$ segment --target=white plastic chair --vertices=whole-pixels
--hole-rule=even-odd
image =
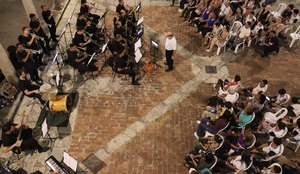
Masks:
[[[219,134],[223,131],[229,127],[231,121],[229,120],[226,126],[218,131],[217,134]]]
[[[300,144],[300,140],[294,141],[296,140],[291,140],[287,138],[286,140],[287,144],[285,145],[291,144],[295,144],[296,146],[295,150],[293,151],[297,152],[298,148],[299,150]]]
[[[270,112],[266,112],[264,115],[264,120],[268,123],[274,124],[275,123],[280,119],[286,116],[288,112],[289,111],[285,108],[282,108],[277,112],[275,114]]]
[[[238,54],[236,53],[238,53],[238,49],[242,46],[242,50],[244,50],[245,46],[245,41],[247,40],[243,40],[242,42],[236,45],[234,53]]]
[[[296,30],[292,33],[291,32],[289,36],[293,39],[292,40],[289,47],[291,48],[296,40],[298,40],[298,44],[299,43],[300,37],[300,25],[299,25]]]
[[[255,144],[257,140],[255,135],[253,134],[252,133],[253,141],[249,147],[246,148],[248,149],[252,149],[250,148],[254,147]],[[238,146],[242,149],[246,149],[243,147],[242,147],[238,142]]]
[[[286,9],[287,5],[284,3],[280,3],[275,10],[271,12],[272,15],[277,18],[280,17],[282,12]]]
[[[230,29],[230,31],[231,37],[235,37],[240,31],[243,25],[240,21],[235,21]]]
[[[215,160],[213,164],[209,169],[210,170],[212,170],[216,165],[218,161],[218,159],[215,155],[214,158]]]
[[[263,159],[260,161],[264,161],[267,162],[272,160],[282,155],[284,151],[284,146],[282,143],[279,147],[279,151],[280,149],[279,153],[270,157],[265,158],[267,159]]]
[[[231,34],[229,33],[226,39],[223,43],[221,43],[218,41],[217,40],[216,44],[218,48],[217,51],[217,55],[219,55],[221,51],[222,48],[224,48],[224,53],[226,49],[226,45],[229,40],[230,40],[231,36]]]
[[[290,101],[291,97],[289,94],[285,94],[287,95],[287,100],[284,102],[280,104],[282,105],[286,104]]]
[[[272,164],[267,168],[270,169],[274,166],[278,166],[281,170],[279,173],[273,173],[276,174],[282,174],[283,171],[282,166],[278,163],[274,163]]]
[[[284,132],[279,136],[276,138],[282,138],[286,136],[288,132],[288,128],[286,127],[285,126]],[[275,138],[272,136],[271,136],[269,137],[269,141],[271,141]]]
[[[253,158],[251,156],[251,160],[249,165],[244,169],[243,170],[245,171],[249,170],[253,163]]]

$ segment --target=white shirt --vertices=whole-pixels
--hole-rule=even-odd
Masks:
[[[278,95],[275,103],[279,104],[287,100],[288,98],[288,94],[284,94],[283,96],[279,95]]]
[[[256,17],[254,15],[250,20],[250,16],[249,14],[246,18],[246,22],[251,22],[252,23],[256,21]]]
[[[229,14],[230,10],[230,6],[226,7],[226,4],[225,6],[224,1],[221,6],[221,7],[220,11],[219,16],[227,16],[225,15]]]
[[[243,170],[247,167],[244,161],[243,163],[241,160],[241,156],[237,156],[236,158],[230,161],[230,163],[234,166],[239,170]]]
[[[251,32],[250,26],[247,30],[245,26],[243,26],[240,31],[239,38],[244,39],[250,36]]]
[[[279,154],[280,153],[280,149],[281,145],[277,146],[275,149],[272,147],[271,146],[272,143],[270,143],[270,145],[266,147],[263,147],[262,151],[263,149],[263,152],[268,153],[272,151],[276,154]]]
[[[289,21],[290,24],[294,24],[295,22],[295,20],[297,20],[296,23],[299,22],[300,18],[300,16],[298,15],[295,16],[293,13]]]
[[[297,117],[298,115],[299,117],[300,111],[300,104],[294,104],[290,105],[293,107],[293,111]]]
[[[274,133],[275,137],[279,137],[278,138],[282,136],[284,134],[285,130],[286,129],[284,129],[277,131],[276,132],[275,127],[272,127],[269,131],[269,133],[272,132]]]
[[[166,38],[165,49],[171,51],[172,50],[176,50],[177,46],[177,42],[175,37],[170,38],[172,39]]]
[[[215,24],[213,27],[212,33],[215,35],[219,34],[223,27],[221,24],[218,28]]]
[[[260,92],[262,92],[263,95],[267,90],[268,88],[268,85],[266,85],[263,87],[260,86],[260,82],[257,86],[258,87],[255,87],[252,91],[252,93],[256,95]]]
[[[262,26],[256,25],[252,31],[252,34],[256,34],[254,35],[258,34],[259,29],[260,30],[263,30],[264,28],[263,24]]]

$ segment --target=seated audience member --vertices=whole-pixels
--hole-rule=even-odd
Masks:
[[[290,136],[289,140],[293,142],[297,142],[300,141],[300,119],[296,120],[296,122],[293,126],[293,128],[291,132],[289,134],[289,138]]]
[[[231,155],[237,154],[241,154],[239,153],[253,144],[252,143],[256,140],[253,139],[253,135],[251,131],[251,129],[247,129],[244,131],[243,131],[240,129],[234,129],[226,136],[226,140],[230,142],[231,150],[232,148],[233,152]]]
[[[247,151],[244,151],[241,155],[233,156],[229,157],[222,165],[222,162],[220,166],[222,166],[220,170],[223,173],[230,173],[243,170],[247,168],[250,165],[251,161],[251,153]]]
[[[31,98],[36,98],[43,104],[46,102],[42,100],[39,90],[40,86],[39,86],[34,82],[30,82],[30,81],[26,79],[26,72],[25,74],[24,70],[19,70],[17,73],[18,78],[19,76],[19,83],[18,81],[19,87],[19,89],[27,96]]]
[[[279,166],[275,165],[272,166],[271,164],[268,168],[264,168],[260,171],[261,173],[262,174],[279,174],[283,172],[281,168]]]
[[[287,24],[291,24],[290,25],[298,23],[300,19],[299,13],[299,9],[293,9],[293,12],[289,20],[288,22],[287,20]]]
[[[267,25],[269,24],[269,20],[271,16],[271,7],[272,6],[268,5],[264,7],[263,7],[261,11],[259,13],[258,17],[258,21],[262,23],[263,25]]]
[[[223,97],[221,96],[228,94],[228,92],[229,90],[234,93],[237,89],[239,86],[241,79],[242,78],[238,75],[235,75],[234,80],[231,82],[230,82],[226,79],[223,81],[219,79],[217,86],[218,85],[219,85],[223,83],[223,86],[219,86],[219,96]]]
[[[264,79],[255,86],[251,87],[249,87],[244,89],[239,93],[245,95],[247,97],[251,97],[255,95],[262,94],[263,94],[267,91],[268,87],[268,81],[265,79]]]
[[[281,14],[281,18],[282,18],[284,22],[289,20],[291,18],[293,11],[292,10],[294,9],[294,5],[292,4],[288,4],[286,8]]]
[[[196,8],[195,10],[191,12],[189,19],[190,24],[193,20],[194,21],[195,18],[201,17],[201,15],[205,9],[204,2],[205,1],[201,1],[195,6]]]
[[[256,17],[253,15],[255,14],[254,11],[252,11],[244,18],[243,22],[244,20],[244,23],[250,22],[251,23],[250,27],[253,28],[251,27],[255,24],[256,20]]]
[[[207,168],[209,168],[214,164],[215,160],[214,155],[210,152],[203,154],[205,153],[200,153],[196,151],[192,151],[189,156],[185,157],[185,161],[186,161],[185,165],[187,168],[194,169],[194,171],[196,171],[200,172],[200,170]]]
[[[265,0],[264,3],[264,5],[271,5],[275,4],[277,0]]]
[[[255,26],[251,32],[251,37],[253,38],[257,37],[255,38],[260,39],[261,35],[262,31],[263,33],[264,28],[263,24],[260,22],[258,22]]]
[[[251,23],[249,22],[247,22],[241,29],[238,35],[239,36],[237,36],[230,40],[229,45],[229,47],[233,50],[234,50],[236,46],[244,41],[247,41],[251,33],[251,31],[250,27]]]
[[[33,138],[32,133],[32,129],[28,128],[24,129],[21,134],[20,138],[22,139],[18,141],[18,135],[23,123],[17,124],[19,125],[14,124],[10,121],[9,120],[2,128],[2,138],[3,152],[6,153],[10,151],[12,151],[18,154],[22,152],[20,151],[31,150],[38,150],[39,153],[45,152],[50,149],[41,147],[37,141]]]
[[[195,137],[199,139],[199,137],[203,137],[204,136],[206,131],[212,134],[215,134],[226,126],[230,120],[232,116],[232,103],[228,102],[225,102],[224,106],[225,108],[221,110],[220,115],[215,121],[213,121],[209,118],[203,118],[197,129],[197,132],[194,133]]]
[[[234,21],[238,21],[242,22],[243,16],[243,9],[241,8],[237,8],[235,13],[234,16]]]
[[[265,105],[267,100],[266,101],[266,96],[262,94],[257,94],[259,95],[253,95],[255,96],[246,102],[246,107],[250,107],[253,108],[253,112],[261,111]]]
[[[276,32],[274,30],[269,33],[269,37],[262,43],[263,47],[263,55],[262,53],[261,57],[266,57],[268,56],[270,52],[276,51],[278,54],[279,50],[279,46],[278,39],[276,35]]]
[[[271,142],[264,144],[255,149],[254,149],[250,152],[254,153],[255,160],[256,159],[266,159],[270,158],[279,154],[282,150],[280,145],[282,145],[282,140],[280,138],[276,138],[276,136]]]
[[[207,47],[206,51],[209,52],[211,52],[213,48],[216,44],[223,44],[225,43],[227,38],[229,34],[229,27],[227,24],[226,26],[222,28],[221,33],[218,35],[213,35],[215,36],[211,39],[210,39],[208,44]]]
[[[220,35],[223,27],[220,23],[219,21],[216,21],[213,26],[213,27],[212,31],[206,34],[205,37],[204,46],[208,45],[208,44],[211,40],[211,39]]]
[[[207,24],[208,21],[211,17],[210,12],[211,14],[212,10],[211,7],[207,7],[209,8],[206,8],[202,14],[202,16],[198,18],[195,18],[198,30],[196,31],[199,32],[201,31],[199,29],[206,24]]]
[[[271,126],[269,130],[268,129],[269,140],[272,140],[274,137],[281,138],[286,134],[285,129],[286,129],[286,125],[283,122],[279,121],[274,125],[276,126]]]
[[[277,97],[273,98],[272,99],[273,103],[274,102],[272,106],[275,107],[282,106],[288,102],[289,98],[289,94],[287,94],[285,89],[283,88],[282,88],[278,90],[278,94]]]
[[[291,100],[292,104],[288,107],[288,110],[292,111],[292,113],[295,114],[293,115],[297,117],[300,116],[300,106],[299,99],[294,97],[293,96]]]
[[[180,1],[179,5],[180,3],[178,12],[182,13],[185,7],[185,6],[188,2],[188,0],[180,0]]]
[[[203,151],[208,152],[215,151],[215,149],[217,149],[221,144],[223,140],[220,136],[221,135],[216,135],[214,136],[204,137],[199,140],[199,149]]]
[[[233,125],[240,127],[242,127],[249,123],[252,119],[253,117],[253,113],[252,108],[246,108],[243,110],[238,114],[237,115],[233,121]]]
[[[76,46],[75,44],[70,44],[70,47],[67,51],[68,58],[67,59],[70,65],[71,66],[75,69],[78,69],[79,73],[83,74],[88,71],[97,71],[98,69],[95,64],[96,62],[96,60],[92,60],[88,66],[87,65],[88,61],[89,63],[90,56],[86,54],[80,55],[79,56],[79,51]]]
[[[209,31],[210,33],[213,29],[214,24],[216,21],[216,17],[215,13],[211,12],[213,13],[210,13],[209,18],[206,23],[207,24],[205,24],[198,28],[199,33],[202,34],[203,38]]]
[[[186,21],[190,13],[194,10],[196,10],[197,1],[195,0],[190,0],[187,6],[183,11],[181,17],[183,17],[185,18]]]

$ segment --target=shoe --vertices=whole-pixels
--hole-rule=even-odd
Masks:
[[[169,72],[174,70],[173,69],[166,69],[165,72]]]
[[[167,62],[164,62],[165,65],[167,65]]]
[[[137,86],[139,86],[141,84],[137,82],[132,82],[132,85]]]
[[[38,153],[41,153],[49,151],[51,148],[49,147],[45,147],[43,148],[38,150]]]
[[[55,37],[61,37],[59,35],[55,35]]]
[[[202,122],[199,120],[196,121],[198,125],[199,124]]]
[[[210,49],[206,49],[206,53],[207,51],[208,53],[212,51],[208,50]]]
[[[52,41],[58,43],[56,42],[60,42],[56,39],[52,39]]]

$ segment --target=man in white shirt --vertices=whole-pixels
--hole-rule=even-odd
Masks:
[[[172,57],[175,53],[177,45],[177,42],[175,37],[172,32],[167,32],[169,33],[165,33],[166,39],[165,46],[166,54],[165,52],[166,56],[166,59],[168,67],[169,68],[164,71],[169,72],[173,70],[173,61]]]
[[[244,26],[241,29],[237,37],[234,38],[233,42],[233,44],[231,40],[232,45],[231,48],[233,51],[237,45],[243,42],[243,40],[247,40],[249,37],[251,33],[251,27],[250,29],[251,23],[252,22],[246,22]]]
[[[277,155],[283,150],[281,144],[282,146],[282,140],[280,138],[276,138],[276,137],[269,143],[267,143],[262,145],[256,149],[253,149],[251,152],[255,154],[256,154],[255,157],[262,157],[262,159],[267,159],[272,157],[273,156]],[[256,156],[257,154],[259,156]]]
[[[290,24],[294,24],[298,22],[299,22],[300,18],[299,14],[298,16],[299,12],[299,9],[293,9],[293,12],[288,22]]]

